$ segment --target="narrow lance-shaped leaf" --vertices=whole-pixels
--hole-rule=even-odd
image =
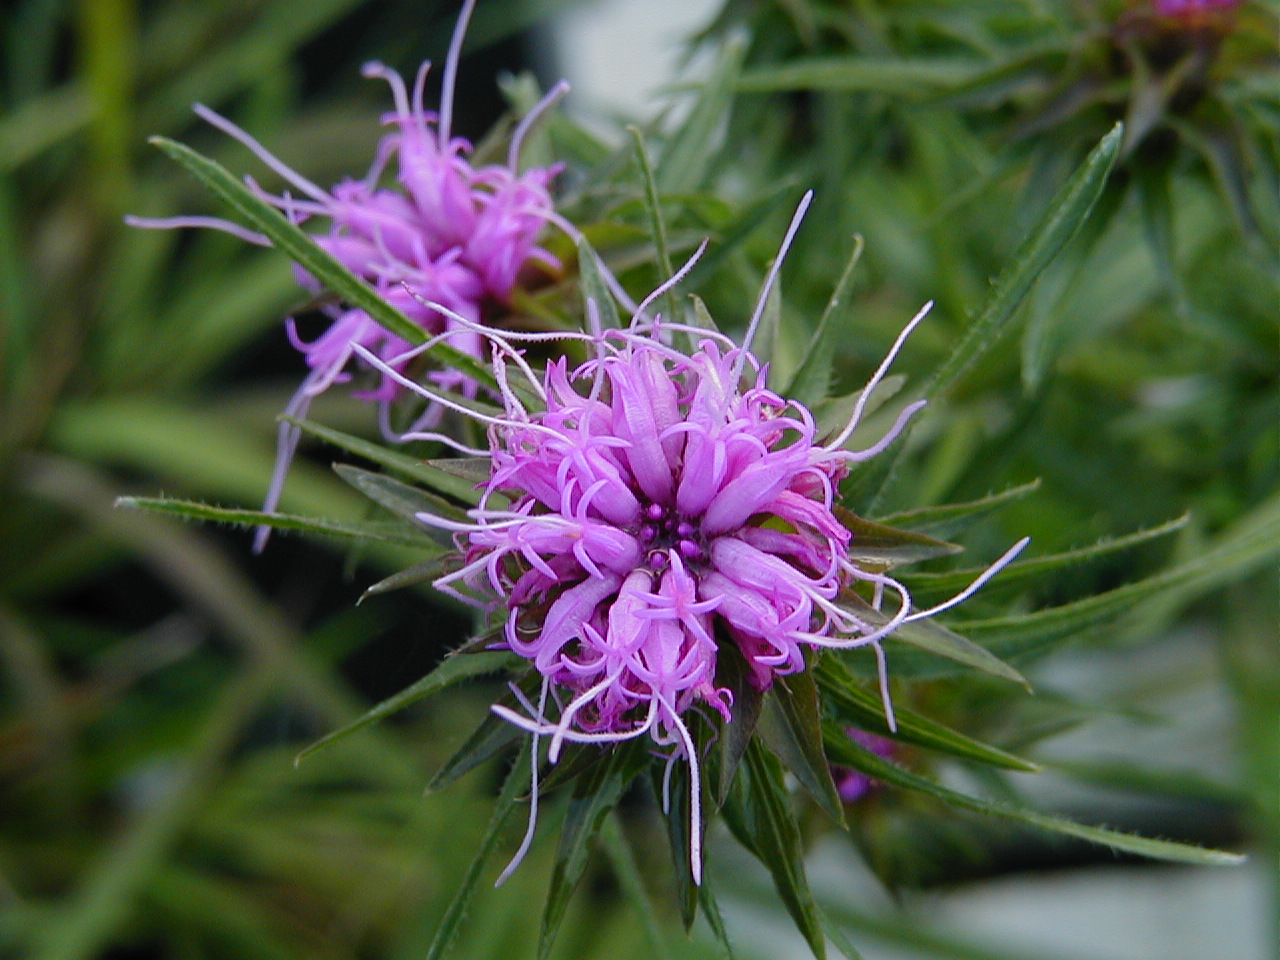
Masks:
[[[854,271],[861,257],[864,247],[863,236],[854,234],[851,254],[813,333],[800,366],[795,373],[783,395],[811,407],[828,398],[835,353],[840,326],[833,321],[844,305],[852,285]]]
[[[562,823],[559,847],[543,915],[537,956],[542,960],[548,956],[568,905],[569,899],[585,871],[592,846],[606,818],[621,799],[624,792],[648,761],[643,745],[631,740],[614,748],[608,762],[597,767],[594,774],[579,779]]]
[[[402,525],[379,522],[344,522],[285,514],[268,514],[255,510],[218,507],[198,502],[160,498],[123,497],[116,502],[119,506],[178,516],[190,520],[222,523],[250,527],[268,525],[276,529],[326,536],[332,536],[361,540],[373,540],[431,550],[439,549],[425,534]]]
[[[723,727],[716,741],[716,749],[712,752],[709,772],[715,772],[708,780],[715,806],[722,806],[728,796],[737,769],[755,733],[762,707],[762,694],[751,682],[749,668],[737,645],[731,642],[722,642],[717,656],[715,684],[717,688],[727,689],[732,697],[733,708],[731,718]]]
[[[617,329],[621,327],[621,322],[614,298],[605,281],[597,255],[586,239],[582,237],[577,242],[579,273],[582,293],[584,301],[583,308],[586,312],[588,301],[595,303],[603,329]]]
[[[725,821],[732,833],[770,871],[781,900],[819,960],[825,960],[825,943],[816,908],[805,876],[799,828],[791,808],[781,764],[765,750],[758,740],[753,740],[747,749],[743,764],[723,811]]]
[[[366,588],[358,603],[369,597],[382,594],[432,581],[441,576],[445,570],[445,565],[450,555],[446,552],[437,556],[395,573]]]
[[[877,518],[878,522],[896,528],[926,533],[939,537],[952,536],[969,527],[972,523],[993,511],[1024,498],[1039,489],[1042,481],[1036,480],[972,501],[913,509]]]
[[[651,951],[648,955],[656,960],[672,960],[672,955],[667,945],[656,908],[644,884],[642,875],[633,850],[621,829],[620,820],[615,808],[614,815],[606,818],[601,833],[603,843],[617,878],[627,901],[639,916]]]
[[[1053,832],[1075,837],[1123,851],[1161,860],[1206,865],[1235,865],[1247,859],[1236,854],[1168,841],[1145,838],[1104,828],[1087,826],[1068,819],[1046,814],[1005,803],[982,800],[950,789],[935,782],[908,772],[854,742],[837,729],[828,727],[827,748],[834,762],[849,766],[874,779],[925,794],[952,806],[975,812],[999,817]]]
[[[698,891],[699,901],[703,909],[703,914],[718,943],[724,951],[726,960],[736,960],[736,956],[731,943],[715,897],[709,881],[705,879]]]
[[[930,618],[905,623],[895,629],[890,638],[956,662],[1011,681],[1029,689],[1029,684],[1021,673],[992,653]],[[852,591],[843,590],[836,601],[837,605],[865,622],[878,626],[886,624],[891,617],[877,610]]]
[[[680,908],[681,918],[686,931],[691,930],[696,919],[700,898],[700,886],[693,882],[693,868],[691,846],[689,808],[690,803],[689,778],[673,776],[664,783],[664,769],[654,764],[650,769],[650,779],[654,793],[665,801],[662,818],[668,842],[677,902]]]
[[[1185,528],[1190,515],[1184,515],[1169,522],[1124,536],[1103,539],[1087,547],[1015,562],[1004,568],[992,588],[1003,589],[1046,574],[1070,565],[1083,563],[1134,547]],[[937,574],[915,573],[910,575],[910,585],[913,598],[922,602],[927,599],[949,596],[962,589],[981,573],[982,569],[966,569]]]
[[[935,93],[957,87],[971,79],[982,65],[971,60],[947,60],[936,57],[913,60],[899,57],[843,56],[795,61],[784,64],[759,67],[743,73],[736,87],[741,92],[781,92],[801,90],[814,90],[848,92],[876,92],[918,96]]]
[[[822,748],[822,732],[817,689],[813,669],[809,669],[776,679],[769,693],[765,696],[758,730],[763,740],[828,816],[840,826],[845,826],[843,805],[832,778],[830,767]]]
[[[640,169],[646,210],[649,219],[651,235],[657,256],[657,264],[662,282],[674,274],[667,239],[667,233],[653,168],[640,130],[632,125],[628,129],[633,139],[637,163]],[[674,292],[668,289],[662,296],[663,306],[661,312],[670,321],[679,321]]]
[[[1096,626],[1132,609],[1142,602],[1158,597],[1175,595],[1188,602],[1200,593],[1241,577],[1280,555],[1280,496],[1274,496],[1237,523],[1217,545],[1191,560],[1136,583],[1129,584],[1079,601],[1022,615],[967,622],[964,627],[967,634],[1010,655],[1025,654],[1073,634]]]
[[[410,477],[442,493],[473,504],[477,502],[479,495],[473,488],[475,484],[449,470],[445,470],[439,465],[465,461],[423,461],[374,443],[308,420],[302,420],[286,417],[285,420],[298,426],[302,431],[403,475]]]
[[[300,752],[295,759],[296,764],[321,748],[348,736],[452,685],[477,676],[510,669],[523,662],[514,654],[503,651],[489,651],[464,656],[449,655],[431,672],[406,689],[383,701],[353,722],[323,737]]]
[[[1037,772],[1042,768],[1037,764],[967,736],[899,705],[894,707],[897,729],[893,733],[888,732],[883,703],[878,695],[865,689],[837,656],[822,656],[815,669],[816,679],[825,703],[838,717],[841,723],[872,731],[878,735],[940,751],[956,758],[975,761],[1002,768],[1027,772]]]
[[[490,712],[456,751],[440,768],[428,783],[425,793],[434,793],[447,787],[460,778],[478,767],[524,735],[520,728]],[[508,695],[505,701],[498,700],[509,707],[517,706],[516,700]]]
[[[528,754],[521,752],[505,780],[482,842],[458,890],[445,912],[427,953],[426,960],[441,960],[456,936],[477,887],[482,869],[496,846],[503,827],[514,808],[523,787],[528,781],[530,771]]]
[[[881,561],[893,565],[919,562],[962,552],[963,548],[957,545],[941,541],[922,533],[903,530],[866,520],[838,505],[833,505],[833,513],[842,525],[853,534],[849,547],[849,556],[855,559]]]
[[[926,396],[935,397],[949,389],[977,359],[989,350],[1004,332],[1008,322],[1038,276],[1081,227],[1099,198],[1122,144],[1124,127],[1119,123],[1099,143],[1052,201],[1036,229],[1008,268],[1000,275],[988,300],[966,329],[959,343],[948,355],[926,389]]]
[[[925,387],[924,398],[934,398],[943,394],[1007,332],[1010,322],[1035,281],[1067,242],[1078,232],[1102,194],[1107,178],[1122,146],[1124,127],[1118,123],[1088,155],[1082,165],[1053,198],[1038,225],[1007,268],[1000,274],[984,304],[966,327],[958,344],[951,351]],[[906,449],[905,430],[889,455],[883,457],[861,480],[861,488],[871,492],[870,507],[872,512],[889,487]]]
[[[334,464],[333,469],[343,480],[389,511],[413,523],[417,530],[416,514],[426,513],[459,521],[466,520],[465,512],[455,505],[437,496],[383,474],[373,472],[345,464]],[[435,531],[444,541],[446,546],[451,546],[448,533],[441,531]]]
[[[373,289],[315,243],[312,238],[220,165],[182,144],[160,137],[152,137],[151,142],[194,175],[269,238],[296,263],[351,305],[362,310],[391,333],[412,344],[423,344],[427,338],[424,331],[377,294]],[[442,341],[431,349],[440,361],[489,387],[497,387],[494,375],[484,364]]]
[[[668,142],[660,159],[656,173],[656,183],[664,194],[693,192],[701,186],[715,154],[715,139],[728,114],[747,45],[735,37],[724,46],[722,55],[711,76],[701,87],[700,94],[690,115]]]

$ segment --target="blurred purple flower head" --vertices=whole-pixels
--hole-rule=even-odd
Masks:
[[[1234,8],[1239,5],[1240,0],[1150,0],[1157,14],[1166,17],[1188,19],[1197,17],[1201,15]]]
[[[328,192],[286,166],[249,134],[208,108],[196,105],[196,114],[245,145],[297,192],[271,196],[247,178],[256,192],[298,224],[327,220],[327,231],[314,236],[314,241],[430,335],[449,334],[453,347],[481,356],[483,338],[456,327],[452,314],[480,322],[486,303],[507,301],[524,266],[535,261],[557,270],[560,263],[536,242],[547,222],[563,223],[555,214],[549,187],[559,167],[518,169],[519,150],[532,123],[569,89],[561,82],[515,128],[506,165],[473,166],[469,161],[470,143],[451,134],[453,93],[463,37],[476,0],[467,1],[457,23],[446,62],[440,114],[429,112],[422,103],[429,63],[422,64],[411,92],[397,72],[375,62],[365,66],[364,76],[384,79],[391,88],[395,109],[384,120],[395,129],[381,139],[373,165],[362,180],[345,180]],[[409,344],[385,330],[363,310],[331,305],[324,308],[333,322],[325,333],[308,343],[288,324],[289,341],[303,354],[311,371],[285,410],[286,416],[304,417],[311,400],[335,383],[350,380],[349,368],[357,345],[390,363],[409,354]],[[256,244],[270,245],[270,239],[227,221],[202,216],[161,219],[128,218],[134,226],[163,228],[193,226],[220,228]],[[271,513],[278,502],[287,469],[299,438],[296,426],[281,424],[276,471],[263,509]],[[395,381],[383,374],[377,387],[356,395],[382,403],[384,432],[393,440],[385,407],[401,392]],[[430,374],[432,382],[474,395],[476,383],[452,370]],[[295,268],[301,286],[319,293],[320,285],[303,268]],[[440,414],[433,404],[412,429],[420,429]],[[385,170],[395,160],[395,186],[383,185]],[[264,543],[266,528],[260,529],[256,549]]]
[[[805,648],[872,646],[884,668],[879,641],[901,626],[960,601],[1017,553],[1011,551],[963,594],[934,609],[913,610],[906,588],[885,573],[862,568],[847,553],[851,535],[833,511],[836,485],[851,464],[872,457],[893,441],[924,402],[909,404],[881,440],[862,451],[845,449],[869,397],[925,308],[908,326],[868,385],[843,431],[823,444],[809,409],[768,389],[766,367],[745,347],[715,332],[648,319],[644,309],[691,268],[692,263],[640,305],[629,328],[582,335],[596,354],[571,372],[562,358],[537,379],[510,342],[565,335],[490,334],[506,410],[501,417],[470,413],[489,427],[491,474],[466,524],[421,513],[422,522],[455,532],[464,563],[434,583],[438,588],[490,612],[505,613],[505,645],[532,663],[542,678],[537,704],[513,687],[524,713],[495,705],[494,712],[535,735],[550,737],[548,760],[555,762],[565,742],[610,743],[645,736],[691,766],[695,878],[700,868],[698,757],[684,714],[705,705],[728,722],[733,708],[731,692],[716,684],[717,656],[727,642],[735,645],[749,666],[751,683],[764,691],[776,677],[805,669]],[[508,361],[518,364],[544,408],[530,413],[505,380]],[[876,613],[841,601],[841,594],[857,583],[867,584]],[[668,331],[701,337],[690,356],[667,344]],[[432,402],[450,402],[422,385],[412,387]],[[745,339],[749,345],[763,309],[763,295]]]
[[[879,781],[849,767],[836,766],[831,769],[839,797],[847,804],[861,800],[879,785]],[[850,739],[884,759],[892,757],[896,750],[895,742],[887,738],[849,726],[845,731]]]

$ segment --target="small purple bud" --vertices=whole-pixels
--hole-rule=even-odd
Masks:
[[[683,539],[691,538],[696,532],[696,527],[687,521],[679,522],[676,531],[677,535]]]
[[[656,503],[651,503],[646,510],[647,516],[652,520],[657,521],[662,519],[666,512],[664,507]]]
[[[682,539],[677,546],[682,556],[688,559],[695,559],[701,556],[702,552],[700,547],[694,541],[687,539]]]

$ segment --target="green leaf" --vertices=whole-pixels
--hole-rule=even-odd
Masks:
[[[452,685],[478,676],[512,669],[526,661],[512,653],[504,651],[486,651],[463,656],[455,654],[448,656],[430,673],[406,689],[383,701],[355,721],[325,736],[300,752],[295,759],[296,764],[318,750],[350,735]]]
[[[602,328],[606,330],[620,328],[622,324],[613,295],[607,286],[597,254],[584,237],[577,240],[579,273],[585,313],[588,301],[594,302],[598,310]]]
[[[1027,654],[1055,641],[1106,622],[1148,600],[1173,595],[1186,604],[1201,593],[1238,579],[1280,554],[1280,496],[1274,496],[1240,520],[1214,547],[1191,560],[1143,580],[1071,603],[1022,615],[967,622],[964,627],[967,634],[985,644],[995,646],[1008,656]]]
[[[862,956],[852,945],[825,910],[820,910],[820,916],[824,931],[826,935],[847,960],[863,960]]]
[[[843,306],[851,288],[854,271],[861,257],[865,245],[862,235],[854,234],[851,254],[814,331],[804,355],[804,359],[782,395],[800,402],[811,408],[829,397],[831,380],[839,328],[832,320]]]
[[[461,457],[457,458],[431,459],[424,462],[428,467],[465,481],[472,486],[487,482],[491,474],[491,460],[486,457]]]
[[[1034,232],[1023,245],[1011,264],[1000,274],[986,302],[966,328],[959,343],[949,353],[927,387],[925,395],[931,398],[943,394],[984,354],[995,344],[1006,330],[1008,323],[1035,281],[1068,241],[1077,233],[1101,195],[1110,171],[1121,148],[1124,132],[1123,124],[1117,124],[1098,144],[1050,203]]]
[[[769,189],[762,197],[757,198],[733,221],[718,232],[719,241],[711,246],[699,262],[698,270],[685,280],[685,288],[692,291],[697,289],[714,277],[717,271],[733,257],[740,253],[739,249],[759,225],[765,222],[784,201],[791,197],[799,185],[795,180],[785,180]]]
[[[1029,684],[1022,674],[989,651],[930,618],[903,623],[890,634],[891,638],[950,660],[1011,681],[1029,689]],[[882,626],[890,620],[889,616],[873,608],[852,591],[846,590],[841,592],[835,603],[865,622],[875,626]]]
[[[672,955],[663,935],[661,922],[654,904],[645,884],[633,850],[623,833],[619,817],[615,811],[614,816],[606,818],[601,833],[604,846],[627,903],[638,913],[651,950],[647,956],[663,960],[672,960]]]
[[[953,535],[967,528],[974,522],[984,516],[1011,503],[1019,501],[1040,488],[1041,481],[1037,479],[1029,483],[1007,489],[974,501],[921,508],[895,513],[879,518],[879,522],[894,527],[930,534],[941,537]]]
[[[646,211],[649,220],[651,237],[656,251],[660,283],[664,282],[674,274],[654,171],[640,129],[629,125],[628,130],[633,139],[635,153],[641,175]],[[661,312],[671,323],[680,321],[673,290],[667,290],[662,297],[664,306]]]
[[[400,524],[344,522],[282,514],[268,514],[254,510],[218,507],[198,502],[163,498],[123,497],[116,501],[117,506],[182,517],[190,520],[231,524],[252,527],[266,525],[276,529],[362,540],[375,540],[430,550],[438,548],[429,538]]]
[[[990,350],[1008,329],[1012,319],[1038,277],[1079,230],[1102,194],[1108,176],[1122,146],[1124,127],[1118,123],[1088,155],[1082,165],[1054,197],[1031,236],[1024,242],[1011,264],[1002,271],[986,301],[966,327],[958,343],[949,353],[924,389],[925,399],[936,398],[954,386],[978,359]],[[906,449],[906,430],[894,444],[892,454],[882,457],[874,469],[863,476],[862,488],[870,493],[869,513],[873,511],[891,485]]]
[[[371,596],[377,595],[435,580],[444,573],[446,563],[453,555],[448,552],[437,556],[395,573],[379,581],[366,589],[362,595],[359,602]]]
[[[1016,561],[1003,569],[992,587],[1005,588],[1049,573],[1070,565],[1086,562],[1134,547],[1184,528],[1189,520],[1188,514],[1161,525],[1120,537],[1101,539],[1090,546],[1022,561]],[[912,596],[916,601],[950,596],[963,589],[984,571],[982,567],[943,573],[912,573],[910,583]]]
[[[954,757],[1023,772],[1039,772],[1041,767],[1037,764],[974,739],[905,708],[894,706],[897,732],[889,733],[883,705],[879,696],[862,688],[847,666],[837,657],[827,654],[820,659],[815,668],[816,680],[825,704],[837,715],[841,723],[872,731],[881,736],[940,751]]]
[[[725,44],[720,59],[709,78],[700,87],[700,93],[692,111],[676,133],[668,141],[660,159],[656,173],[657,186],[663,194],[692,193],[700,188],[717,153],[716,139],[731,109],[732,101],[746,47],[740,38],[734,38]]]
[[[412,478],[438,491],[472,504],[478,502],[478,494],[460,473],[455,473],[453,468],[446,470],[441,464],[469,463],[469,459],[460,461],[448,460],[423,461],[372,442],[347,434],[308,420],[300,420],[286,417],[285,420],[299,427],[302,431],[387,468]]]
[[[396,515],[411,521],[413,530],[422,530],[415,516],[421,512],[458,521],[466,521],[466,513],[455,505],[439,497],[395,479],[385,474],[376,473],[346,464],[334,464],[333,469],[344,481]],[[440,540],[447,549],[452,547],[451,535],[446,531],[430,528],[434,539]]]
[[[769,870],[781,900],[818,959],[825,960],[825,943],[816,907],[809,889],[804,869],[800,833],[787,793],[782,765],[756,739],[748,746],[741,769],[722,812],[727,825],[736,838]]]
[[[758,730],[764,742],[793,774],[822,810],[841,827],[845,827],[844,809],[831,775],[830,766],[823,751],[821,722],[817,688],[812,668],[776,679],[769,693],[765,695]]]
[[[352,306],[361,309],[392,334],[412,344],[423,344],[427,338],[423,330],[385,300],[367,284],[316,244],[312,238],[220,165],[185,146],[162,137],[154,137],[149,141],[180,164],[226,201],[232,208],[268,237],[297,264]],[[440,362],[469,376],[485,386],[497,388],[493,372],[473,357],[443,342],[431,348]]]
[[[829,729],[827,745],[834,762],[851,767],[874,779],[925,794],[954,807],[1010,820],[1049,831],[1075,837],[1123,851],[1161,860],[1202,865],[1236,865],[1246,860],[1244,856],[1173,842],[1146,838],[1098,827],[1086,826],[1067,819],[1000,802],[987,801],[954,791],[935,782],[908,772],[852,741],[836,729]]]
[[[736,644],[726,637],[721,639],[719,652],[717,656],[715,683],[717,688],[728,689],[734,700],[730,721],[724,724],[717,741],[717,747],[712,755],[717,774],[708,778],[715,807],[722,806],[729,794],[733,779],[748,745],[753,739],[762,709],[763,696],[750,680],[750,669]]]
[[[544,910],[539,938],[538,957],[543,960],[548,956],[568,905],[569,899],[585,871],[591,848],[607,816],[617,805],[629,785],[649,761],[644,744],[634,740],[613,748],[608,762],[595,768],[592,774],[579,779],[562,823],[559,846]]]
[[[671,858],[673,879],[682,920],[686,932],[690,931],[696,919],[700,898],[700,887],[693,882],[693,871],[690,829],[690,778],[673,776],[668,781],[666,793],[667,806],[662,815]],[[651,766],[650,779],[655,796],[663,797],[664,773],[662,766]]]
[[[520,728],[493,713],[488,713],[459,749],[444,763],[427,784],[426,793],[433,793],[445,788],[489,759],[525,734]],[[515,698],[508,693],[497,702],[514,709],[517,705]]]
[[[883,562],[893,565],[912,563],[955,554],[964,550],[961,546],[941,541],[922,533],[898,529],[863,519],[845,508],[835,504],[833,511],[840,523],[854,535],[847,551],[851,559]]]
[[[725,953],[726,960],[735,960],[735,954],[716,900],[712,891],[710,883],[705,877],[703,883],[698,890],[698,897],[703,909],[703,913],[713,934]]]
[[[736,84],[739,92],[761,93],[806,90],[891,93],[913,97],[945,91],[969,81],[981,65],[969,59],[947,59],[932,57],[913,60],[899,57],[873,56],[844,56],[791,61],[784,64],[760,67],[744,72]]]
[[[522,752],[505,779],[483,840],[460,886],[445,912],[428,951],[426,960],[441,960],[456,935],[478,884],[480,873],[496,845],[506,820],[510,815],[523,788],[528,781],[530,771],[528,754]]]

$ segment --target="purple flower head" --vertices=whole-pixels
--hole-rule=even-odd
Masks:
[[[468,523],[419,514],[425,524],[454,531],[464,562],[434,583],[441,590],[505,618],[504,644],[531,663],[542,679],[536,704],[513,686],[524,712],[495,705],[494,712],[533,734],[534,771],[539,738],[550,737],[548,760],[555,762],[565,742],[608,743],[644,736],[690,766],[694,876],[700,873],[699,758],[684,715],[702,706],[730,720],[733,696],[716,682],[717,656],[727,643],[738,647],[757,689],[767,689],[776,677],[805,669],[806,648],[872,646],[883,664],[879,642],[898,627],[959,602],[1014,556],[1018,545],[961,595],[936,608],[914,611],[906,588],[888,575],[859,566],[849,556],[850,533],[833,511],[836,484],[852,464],[873,456],[895,439],[923,402],[910,404],[882,440],[865,450],[845,449],[871,394],[923,311],[905,329],[840,433],[822,443],[810,410],[768,388],[767,370],[748,349],[763,308],[763,295],[742,348],[721,334],[647,318],[646,307],[690,269],[692,262],[640,306],[628,328],[584,335],[596,355],[571,371],[562,358],[537,379],[511,343],[564,335],[489,334],[506,408],[502,416],[470,413],[488,426],[492,471]],[[842,590],[866,583],[878,612],[873,622],[839,600]],[[506,383],[508,363],[520,366],[543,409],[530,411]],[[663,336],[672,330],[703,337],[690,355],[671,347]],[[428,400],[449,402],[426,387],[415,387]],[[805,201],[784,243],[784,251],[799,224]]]
[[[842,766],[832,766],[832,772],[837,791],[842,801],[847,804],[854,803],[862,799],[878,787],[880,782],[855,769]],[[887,738],[849,726],[845,731],[849,738],[859,745],[881,757],[888,758],[892,757],[896,750],[895,742]]]
[[[440,115],[425,110],[423,98],[429,63],[422,64],[411,92],[397,72],[375,62],[365,66],[364,75],[384,79],[392,90],[394,109],[384,120],[393,130],[382,138],[372,167],[362,180],[345,180],[328,192],[286,166],[249,134],[211,110],[197,104],[196,114],[245,145],[297,192],[271,196],[248,179],[257,194],[283,211],[294,223],[325,223],[314,241],[430,335],[449,334],[452,346],[481,356],[483,338],[457,327],[453,315],[479,322],[486,304],[508,300],[523,267],[535,261],[557,269],[560,263],[536,241],[547,222],[563,223],[555,214],[548,188],[559,167],[518,170],[519,150],[532,123],[569,89],[560,83],[522,120],[514,133],[506,165],[473,166],[469,161],[470,143],[451,135],[452,101],[463,37],[476,0],[467,0],[456,26],[446,62]],[[330,328],[314,341],[303,341],[290,321],[289,340],[305,356],[310,372],[284,412],[290,416],[303,417],[312,399],[334,383],[347,380],[357,345],[387,361],[406,356],[409,345],[385,330],[362,310],[329,305]],[[165,219],[128,218],[131,225],[162,228],[196,226],[221,229],[258,245],[271,245],[268,238],[227,221],[202,216]],[[280,429],[277,463],[264,511],[274,511],[299,434],[297,428],[285,422]],[[386,407],[402,391],[396,380],[383,374],[377,387],[356,395],[381,403],[384,432],[393,440]],[[473,396],[476,383],[448,370],[431,378],[439,386],[456,387]],[[301,286],[319,292],[320,286],[304,269],[295,268]],[[434,404],[413,429],[419,429],[440,414]],[[384,174],[395,161],[394,185],[384,185]],[[260,529],[256,549],[265,542],[266,527]]]
[[[1200,16],[1234,8],[1239,5],[1240,0],[1150,0],[1157,14],[1166,17],[1185,19],[1192,19]]]

